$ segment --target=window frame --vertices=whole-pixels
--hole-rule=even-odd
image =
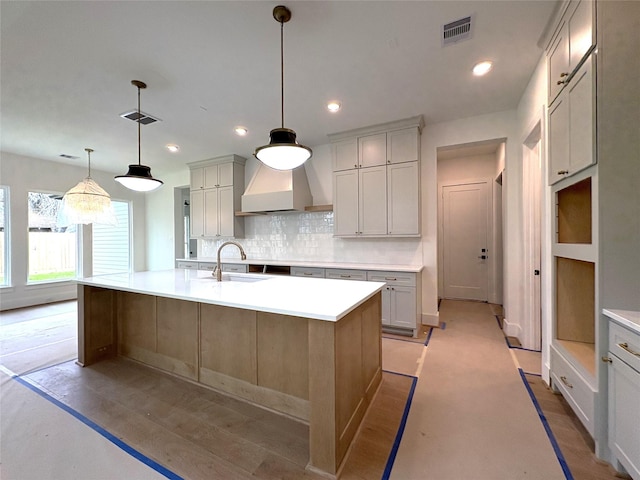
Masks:
[[[2,281],[0,281],[0,288],[7,288],[12,286],[12,281],[11,254],[10,256],[11,248],[10,234],[11,230],[11,217],[10,212],[11,208],[10,195],[10,187],[5,185],[0,185],[0,188],[3,192],[3,204],[4,202],[3,215],[4,227],[2,233],[4,244],[3,258],[2,259],[4,267],[4,275]]]

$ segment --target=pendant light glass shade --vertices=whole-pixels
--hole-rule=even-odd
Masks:
[[[295,131],[285,128],[277,128],[270,131],[270,141],[269,145],[257,148],[254,155],[263,163],[272,168],[280,170],[288,170],[296,168],[301,165],[311,157],[312,153],[311,149],[305,146],[297,144]]]
[[[287,7],[279,5],[275,7],[273,11],[273,16],[281,25],[281,120],[282,118],[281,128],[276,128],[270,131],[270,144],[256,148],[254,155],[256,158],[269,167],[279,170],[288,170],[293,169],[301,165],[312,156],[312,150],[308,147],[299,144],[296,140],[296,132],[290,129],[284,128],[284,66],[283,43],[283,25],[291,19],[291,11]]]
[[[130,164],[126,175],[115,176],[115,180],[127,188],[131,190],[142,192],[149,192],[163,185],[162,181],[152,177],[150,167],[141,164],[141,125],[138,119],[138,164]],[[145,83],[138,80],[131,80],[132,85],[136,86],[138,90],[138,115],[140,118],[140,90],[148,87]]]
[[[89,159],[89,163],[88,176],[74,187],[67,191],[63,197],[61,209],[59,211],[57,221],[57,226],[61,227],[73,224],[89,224],[96,223],[117,226],[117,222],[111,202],[109,194],[96,183],[90,176],[90,154],[93,150],[88,148],[86,149]]]

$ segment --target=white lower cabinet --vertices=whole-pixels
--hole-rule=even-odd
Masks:
[[[635,480],[640,479],[640,333],[636,333],[614,322],[609,322],[609,348],[608,393],[609,415],[609,446],[613,456]]]
[[[290,276],[305,277],[325,278],[325,269],[317,267],[302,267],[292,266],[290,272]]]
[[[417,294],[417,285],[419,282],[419,276],[414,273],[397,272],[369,271],[367,274],[367,280],[372,281],[384,282],[387,284],[382,291],[382,325],[392,328],[404,329],[411,329],[413,336],[417,336],[417,329],[420,323],[418,317],[420,310],[420,300]]]
[[[560,392],[576,414],[590,434],[594,435],[595,398],[596,392],[585,378],[579,373],[565,356],[552,343],[551,348],[551,381],[553,389]]]

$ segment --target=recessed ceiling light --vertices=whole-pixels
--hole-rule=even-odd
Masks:
[[[327,104],[327,108],[330,112],[334,113],[340,110],[341,106],[340,102],[336,101],[332,101]]]
[[[234,132],[239,136],[246,136],[248,133],[248,129],[245,127],[241,126],[237,126],[235,127],[234,128]]]
[[[178,152],[180,148],[178,145],[174,144],[167,144],[166,147],[170,152],[174,153]]]
[[[484,62],[480,62],[473,67],[473,74],[476,76],[482,76],[488,73],[492,68],[492,62],[490,61],[482,61]]]

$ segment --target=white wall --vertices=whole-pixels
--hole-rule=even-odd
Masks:
[[[423,287],[423,322],[431,324],[437,321],[438,283],[438,257],[437,240],[438,230],[437,197],[438,193],[437,176],[437,148],[502,138],[506,138],[505,173],[503,181],[503,192],[505,214],[503,221],[505,228],[504,258],[505,270],[504,279],[505,291],[504,304],[506,317],[512,315],[517,318],[521,302],[521,290],[517,287],[521,283],[518,278],[522,256],[517,239],[521,230],[519,197],[521,170],[518,161],[516,111],[510,110],[442,123],[426,125],[422,137],[422,170],[421,175],[422,197],[422,215]]]
[[[28,211],[27,198],[29,190],[63,194],[87,176],[86,160],[78,160],[79,166],[70,165],[27,157],[4,152],[0,152],[0,183],[9,187],[10,207],[10,264],[11,286],[0,289],[1,310],[69,299],[76,297],[76,287],[73,281],[27,285],[28,267]],[[133,252],[133,269],[138,270],[145,270],[145,199],[143,194],[132,192],[124,188],[113,180],[114,175],[92,169],[92,178],[110,194],[113,199],[132,202],[133,235],[134,239]],[[88,273],[91,265],[91,245],[90,226],[83,228],[83,251],[85,255],[81,261],[84,266]]]

